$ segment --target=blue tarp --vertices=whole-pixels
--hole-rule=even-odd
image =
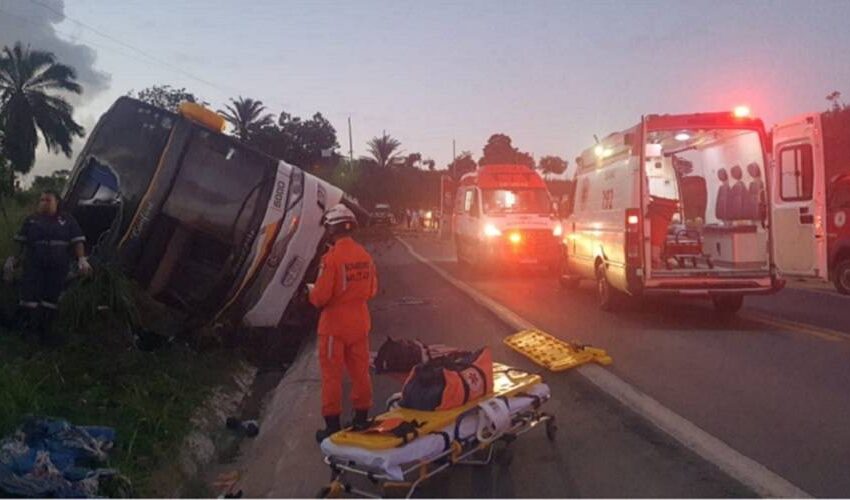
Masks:
[[[50,497],[83,498],[97,496],[101,479],[119,477],[117,470],[100,468],[106,460],[115,440],[115,431],[110,427],[76,426],[64,420],[48,418],[30,417],[11,435],[0,441],[0,493],[20,497]]]

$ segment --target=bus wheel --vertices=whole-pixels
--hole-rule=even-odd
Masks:
[[[722,315],[727,316],[731,316],[737,313],[741,308],[743,304],[743,295],[722,295],[720,296],[713,297],[713,301],[715,310]]]
[[[834,283],[835,286],[838,291],[843,294],[850,294],[850,258],[846,258],[838,263],[835,270]]]

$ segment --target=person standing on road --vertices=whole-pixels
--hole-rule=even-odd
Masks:
[[[36,330],[42,343],[47,343],[50,339],[51,327],[57,313],[59,297],[63,289],[65,280],[69,270],[71,253],[76,257],[79,270],[83,275],[91,274],[92,268],[85,255],[85,238],[76,220],[69,214],[59,211],[59,195],[55,191],[47,190],[40,194],[37,212],[26,218],[14,239],[21,245],[25,260],[19,306],[24,328]],[[5,265],[4,274],[11,277],[18,260],[13,256],[8,258]]]
[[[319,275],[314,286],[310,287],[309,300],[313,305],[321,310],[318,328],[318,351],[321,373],[322,413],[327,428],[316,432],[316,440],[320,442],[341,429],[342,395],[342,383],[343,371],[347,371],[352,383],[351,397],[355,413],[353,427],[359,431],[369,426],[368,413],[372,405],[372,388],[370,374],[369,332],[372,326],[367,302],[377,294],[377,280],[376,269],[372,258],[364,248],[352,239],[351,234],[358,224],[354,215],[345,205],[339,204],[328,210],[323,221],[333,244],[322,258]]]
[[[419,209],[413,209],[412,212],[412,218],[411,216],[412,221],[411,224],[415,232],[419,232],[420,228],[420,213]]]

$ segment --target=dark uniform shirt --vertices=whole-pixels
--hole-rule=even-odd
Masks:
[[[33,265],[39,267],[66,267],[70,264],[71,248],[74,244],[84,242],[85,238],[79,225],[71,215],[64,213],[59,213],[53,216],[38,214],[28,216],[14,239],[25,246],[28,265]]]

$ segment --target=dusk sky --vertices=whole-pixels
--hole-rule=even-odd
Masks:
[[[355,155],[365,154],[365,141],[385,130],[402,142],[405,152],[420,152],[442,167],[451,159],[453,137],[458,151],[471,150],[478,158],[488,136],[506,132],[518,147],[539,157],[554,154],[570,160],[593,142],[593,134],[603,135],[632,125],[645,113],[724,110],[745,102],[769,124],[795,114],[827,108],[826,94],[837,89],[850,98],[850,1],[770,2],[674,1],[384,2],[192,1],[0,0],[0,46],[20,40],[64,56],[63,61],[77,65],[87,92],[77,106],[76,119],[89,129],[117,96],[155,84],[185,87],[218,107],[237,94],[262,100],[275,115],[282,109],[304,117],[320,110],[336,127],[342,152],[348,153],[346,117],[353,117]],[[39,154],[38,173],[69,165],[68,160]],[[65,13],[65,19],[43,6]]]

